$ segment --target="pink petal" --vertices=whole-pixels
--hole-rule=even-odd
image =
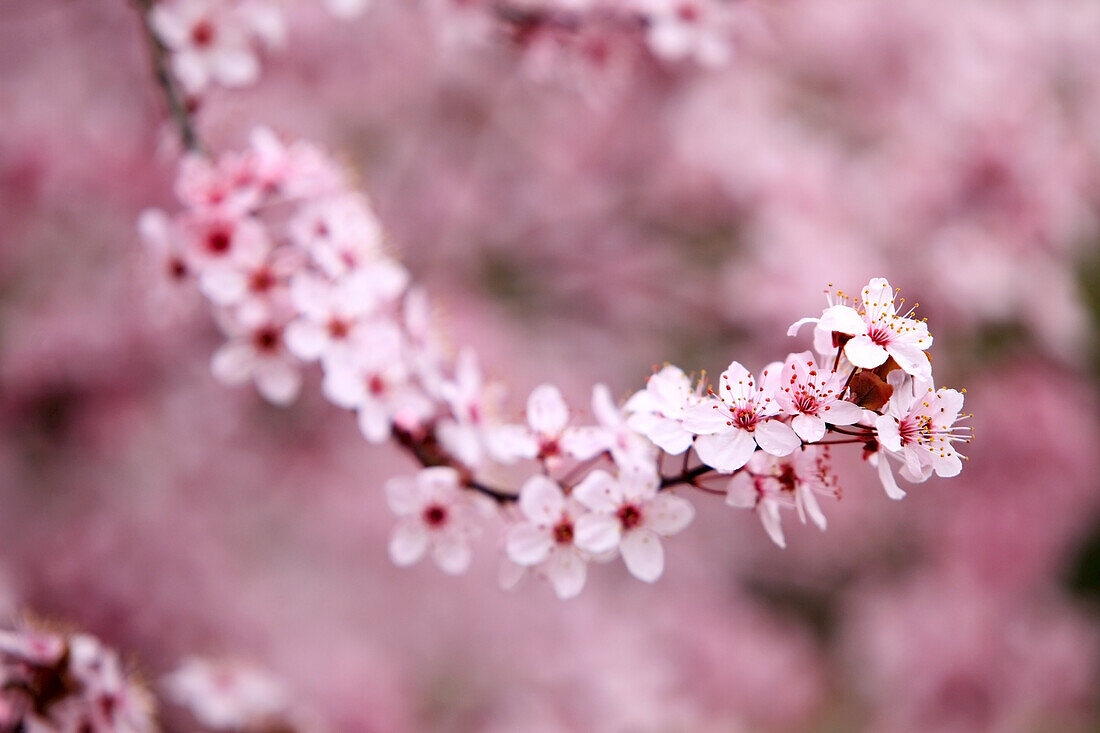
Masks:
[[[693,518],[695,513],[692,504],[682,497],[663,492],[649,502],[645,509],[645,525],[659,534],[666,536],[675,534],[686,528]]]
[[[535,526],[531,524],[524,523],[513,526],[509,529],[506,539],[506,551],[509,558],[516,563],[526,566],[536,565],[546,559],[554,545],[554,541],[549,530]]]
[[[702,462],[720,472],[729,473],[745,465],[756,449],[756,443],[751,432],[738,429],[732,429],[724,433],[697,438],[694,445],[695,451]]]
[[[414,519],[409,519],[401,522],[394,528],[389,545],[389,553],[392,561],[399,566],[406,566],[411,565],[419,561],[428,547],[429,539],[426,528],[418,521]]]
[[[876,344],[867,335],[859,335],[847,342],[844,347],[844,352],[850,362],[855,366],[868,369],[876,368],[885,362],[889,356],[886,349]]]
[[[608,514],[594,513],[589,513],[578,518],[574,525],[574,544],[582,550],[595,554],[601,554],[612,550],[618,546],[621,536],[621,524],[617,518]]]
[[[521,488],[519,505],[522,512],[530,521],[540,525],[550,525],[558,521],[561,517],[564,507],[565,498],[561,488],[553,480],[541,475],[535,475],[528,479]]]
[[[642,581],[651,583],[656,581],[663,572],[664,561],[663,550],[660,540],[656,534],[646,529],[634,529],[624,535],[620,543],[620,553],[629,572],[635,577]]]
[[[790,426],[776,420],[766,420],[756,426],[754,433],[756,443],[766,452],[772,455],[779,456],[789,455],[801,445],[801,441],[796,433]]]
[[[540,435],[549,436],[558,436],[567,425],[569,418],[569,412],[564,400],[558,388],[552,385],[543,384],[533,390],[527,401],[527,420],[531,428]]]

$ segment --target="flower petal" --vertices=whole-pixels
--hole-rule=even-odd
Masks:
[[[617,518],[608,514],[594,513],[588,513],[578,518],[574,524],[574,544],[582,550],[595,554],[601,554],[616,548],[619,544],[622,533],[621,524]]]
[[[668,536],[678,533],[690,524],[695,514],[692,503],[681,497],[663,492],[647,504],[644,514],[646,526],[661,535]]]
[[[564,506],[565,498],[562,490],[557,483],[542,475],[534,475],[525,482],[521,488],[519,506],[524,515],[533,523],[546,526],[552,524],[560,519]]]
[[[560,547],[552,552],[546,564],[546,573],[559,599],[567,599],[577,596],[585,585],[587,564],[574,549],[566,547]]]
[[[420,522],[414,519],[408,519],[401,522],[394,528],[389,545],[389,553],[392,561],[399,566],[406,566],[411,565],[419,561],[428,547],[429,539],[427,530]]]
[[[572,496],[582,504],[593,511],[609,513],[613,512],[617,509],[622,497],[622,492],[616,481],[606,472],[602,470],[594,470],[573,488]]]
[[[629,572],[635,577],[642,581],[651,583],[656,581],[663,572],[664,562],[664,555],[660,540],[656,534],[646,529],[634,529],[624,535],[620,544],[620,553]]]
[[[765,420],[757,425],[754,432],[756,443],[766,452],[772,455],[779,456],[789,455],[801,445],[799,437],[790,426],[776,420]]]
[[[861,368],[872,369],[882,365],[890,355],[885,348],[876,344],[866,335],[859,335],[847,342],[844,347],[844,353],[853,365]]]
[[[825,421],[820,417],[814,415],[798,414],[792,419],[791,426],[798,437],[808,443],[813,443],[819,441],[824,437],[826,428]]]
[[[554,542],[549,530],[525,522],[514,526],[509,529],[506,539],[506,553],[512,561],[525,566],[535,565],[545,560],[554,546]]]
[[[723,473],[729,473],[745,465],[756,449],[756,443],[751,432],[738,429],[733,429],[717,435],[700,436],[696,440],[694,446],[697,455],[702,462]]]
[[[564,400],[558,388],[548,384],[543,384],[533,390],[527,401],[527,417],[528,423],[533,430],[541,435],[548,436],[556,436],[560,434],[567,424],[569,419],[569,412]]]
[[[464,573],[472,562],[472,551],[468,541],[463,537],[456,535],[445,535],[436,539],[432,554],[436,563],[444,573],[451,575],[458,575]]]

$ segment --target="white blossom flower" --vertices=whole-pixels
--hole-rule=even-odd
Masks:
[[[644,582],[655,582],[664,570],[664,555],[660,539],[678,533],[688,525],[694,516],[694,510],[689,501],[665,491],[659,491],[660,481],[657,474],[642,470],[622,470],[617,479],[600,469],[588,474],[573,490],[572,496],[591,511],[575,521],[575,543],[582,550],[598,555],[618,549],[630,573]]]
[[[743,365],[735,361],[721,374],[717,394],[688,410],[685,417],[685,427],[699,435],[694,446],[701,461],[719,471],[728,473],[744,466],[758,446],[764,451],[777,456],[788,455],[802,443],[791,427],[775,418],[781,410],[772,395],[776,380],[774,367],[765,371],[766,382],[758,386],[753,376]]]
[[[668,365],[648,378],[645,389],[634,394],[626,403],[623,409],[630,415],[626,422],[629,427],[645,436],[662,450],[672,455],[680,455],[691,446],[695,434],[685,428],[683,423],[685,411],[700,402],[700,398],[686,374],[676,366]]]
[[[445,573],[456,575],[465,572],[472,559],[471,539],[480,531],[477,519],[479,513],[469,490],[461,488],[458,471],[448,467],[430,467],[419,471],[415,477],[395,477],[386,483],[386,496],[391,510],[401,518],[392,534],[389,547],[390,557],[396,565],[405,566],[417,563],[430,548],[435,562]]]
[[[912,482],[918,483],[928,479],[932,473],[944,478],[958,475],[962,468],[962,458],[955,448],[956,442],[970,442],[970,429],[956,424],[965,398],[958,390],[942,388],[936,390],[930,380],[908,379],[895,370],[888,378],[894,390],[887,407],[886,414],[878,416],[875,421],[878,442],[885,450],[901,456],[903,477]],[[885,462],[885,457],[879,456],[879,462]]]
[[[727,64],[731,57],[731,32],[732,18],[726,3],[719,0],[650,0],[644,3],[644,14],[647,22],[646,31],[646,41],[653,53],[660,58],[668,61],[693,60],[704,67],[717,67]]]
[[[285,405],[294,400],[299,393],[302,381],[299,360],[286,349],[284,339],[285,315],[280,314],[277,307],[256,303],[254,307],[242,308],[231,314],[222,313],[221,326],[230,340],[214,353],[210,365],[216,378],[229,385],[243,384],[251,379],[262,396],[272,404]]]
[[[726,503],[732,507],[754,509],[770,538],[780,547],[786,547],[781,525],[780,508],[794,507],[804,524],[808,517],[819,529],[825,530],[827,522],[815,495],[819,494],[836,497],[839,493],[836,480],[829,465],[827,452],[806,448],[781,459],[762,452],[756,453],[745,466],[746,470],[735,475],[728,485]]]
[[[211,660],[187,656],[177,668],[163,679],[162,685],[169,700],[187,709],[199,724],[211,730],[240,731],[258,728],[285,715],[289,706],[287,691],[281,683],[262,670],[247,664],[230,660]]]
[[[436,426],[437,434],[443,447],[466,466],[473,468],[480,465],[486,453],[486,433],[499,411],[500,400],[503,394],[499,384],[485,384],[474,350],[465,347],[456,358],[453,379],[443,381],[439,390],[440,397],[448,404],[452,417],[441,419]]]
[[[171,52],[172,70],[188,93],[195,94],[204,91],[212,82],[229,87],[245,86],[257,81],[260,71],[259,61],[251,45],[247,17],[235,11],[232,5],[216,0],[164,0],[155,4],[150,12],[150,21],[159,39]]]
[[[912,311],[904,315],[897,315],[894,299],[896,295],[885,278],[873,278],[861,292],[862,310],[843,304],[830,305],[819,318],[803,318],[791,325],[787,334],[793,336],[805,323],[815,323],[815,343],[822,343],[832,331],[851,336],[843,345],[843,353],[853,366],[868,369],[876,368],[892,357],[904,371],[914,376],[926,379],[931,377],[931,363],[924,352],[932,345],[932,338],[925,323],[908,317]]]
[[[365,438],[372,443],[381,443],[389,438],[394,425],[410,431],[417,429],[435,410],[434,404],[411,379],[402,358],[404,346],[401,331],[392,321],[375,320],[360,325],[357,335],[368,348],[357,348],[329,359],[324,364],[323,393],[331,401],[341,407],[356,410],[360,429]]]
[[[850,425],[859,421],[863,413],[863,409],[843,399],[845,377],[820,366],[809,351],[789,355],[779,375],[779,380],[773,394],[776,401],[784,413],[793,416],[791,427],[802,440],[811,443],[821,440],[825,435],[826,423],[836,425]]]
[[[518,458],[534,459],[538,458],[553,467],[561,463],[563,453],[578,457],[574,450],[579,450],[580,455],[586,455],[590,449],[589,440],[579,428],[569,426],[570,412],[557,386],[544,384],[536,387],[528,397],[526,413],[527,425],[498,425],[487,432],[487,445],[490,455],[500,463],[512,463]]]
[[[519,505],[524,521],[513,525],[508,532],[506,542],[506,554],[514,562],[522,566],[534,566],[549,579],[558,597],[563,599],[576,596],[583,588],[586,576],[586,566],[589,556],[574,544],[576,520],[588,511],[575,499],[567,498],[559,485],[547,477],[536,475],[527,480],[520,491]]]

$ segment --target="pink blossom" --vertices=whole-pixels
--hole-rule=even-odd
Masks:
[[[776,419],[780,411],[779,405],[773,397],[776,378],[767,380],[769,370],[765,370],[765,383],[758,386],[754,378],[743,365],[735,361],[721,374],[718,391],[687,411],[684,423],[686,428],[699,435],[694,446],[700,460],[721,472],[731,472],[744,466],[758,446],[772,455],[781,456],[791,453],[801,444],[799,438],[790,426]],[[773,375],[779,370],[773,369]]]
[[[673,455],[680,455],[691,446],[694,436],[684,425],[685,414],[688,408],[699,403],[700,399],[689,378],[677,367],[669,365],[647,378],[645,389],[636,393],[628,400],[623,409],[630,414],[627,420],[628,427],[644,435],[662,450]]]
[[[386,496],[391,510],[402,518],[393,531],[389,545],[390,557],[398,565],[405,566],[417,563],[430,548],[433,558],[440,569],[449,574],[462,574],[469,566],[472,558],[471,539],[480,531],[477,523],[478,511],[470,492],[460,487],[458,472],[448,467],[423,468],[414,478],[396,477],[386,483]]]
[[[587,552],[599,555],[618,549],[630,574],[646,582],[655,582],[664,570],[664,554],[660,539],[678,533],[690,523],[695,511],[689,501],[665,491],[659,491],[659,478],[652,472],[634,469],[620,472],[617,478],[601,470],[592,471],[573,489],[573,496],[592,512],[577,519],[575,525],[576,545]]]
[[[557,483],[545,477],[536,475],[526,481],[520,491],[519,508],[525,520],[510,527],[507,534],[506,549],[509,559],[522,566],[534,566],[549,579],[558,597],[564,599],[576,596],[583,588],[586,576],[586,564],[590,556],[575,544],[576,525],[578,518],[587,513],[587,509],[575,498],[567,497]]]
[[[224,313],[221,322],[222,328],[230,340],[214,353],[211,362],[212,371],[218,379],[229,385],[238,385],[252,380],[263,397],[274,404],[284,405],[294,400],[300,391],[302,379],[298,359],[286,348],[284,334],[287,317],[285,310],[277,305],[266,305],[257,303],[234,314]]]
[[[189,93],[202,93],[212,82],[231,87],[247,85],[257,81],[260,71],[259,61],[251,46],[246,18],[230,4],[211,0],[161,0],[150,10],[150,19],[160,39],[172,52],[172,67],[176,76]]]
[[[827,451],[807,447],[781,459],[761,452],[754,454],[743,470],[731,479],[727,491],[726,503],[732,507],[755,509],[769,537],[780,547],[786,546],[781,524],[780,509],[791,506],[797,511],[800,521],[806,522],[807,516],[820,530],[825,530],[827,522],[815,495],[819,494],[834,497],[839,495],[836,478],[832,472]]]
[[[784,413],[793,416],[791,427],[804,442],[811,443],[821,440],[825,435],[826,423],[836,425],[850,425],[859,421],[863,414],[862,408],[841,398],[845,389],[845,377],[838,372],[830,371],[820,365],[809,351],[789,355],[780,373],[778,385],[774,392],[774,398]]]
[[[213,660],[189,656],[183,660],[177,668],[161,681],[168,700],[188,709],[197,722],[207,728],[218,731],[242,731],[262,728],[275,723],[286,714],[288,707],[288,694],[283,685],[264,671],[247,664],[230,660]]]
[[[833,305],[826,309],[820,318],[803,318],[790,327],[788,334],[794,336],[804,323],[816,323],[816,334],[828,334],[835,332],[854,336],[843,345],[843,353],[853,366],[872,369],[882,365],[891,357],[909,374],[927,379],[931,373],[931,365],[924,351],[932,345],[932,338],[925,323],[896,313],[894,292],[885,278],[873,278],[861,292],[862,310],[843,304]],[[815,344],[822,340],[815,334]]]
[[[959,421],[964,397],[958,390],[942,388],[936,390],[929,380],[892,378],[890,382],[894,389],[886,413],[875,418],[878,440],[886,450],[901,456],[903,464],[902,474],[908,481],[919,482],[926,480],[933,471],[939,476],[946,478],[958,475],[962,469],[962,458],[953,444],[970,441],[970,428],[955,424]]]

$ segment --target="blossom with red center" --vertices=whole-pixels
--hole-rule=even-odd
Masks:
[[[805,448],[781,459],[764,453],[756,453],[746,465],[746,471],[739,473],[731,479],[727,491],[726,503],[732,507],[754,509],[770,538],[780,547],[785,547],[785,540],[781,525],[780,510],[785,507],[794,508],[803,524],[809,518],[821,531],[826,528],[826,520],[815,495],[839,497],[839,489],[829,462],[829,455],[826,449]]]
[[[212,357],[211,368],[216,377],[227,384],[236,385],[252,380],[263,397],[274,404],[284,405],[294,400],[299,393],[302,381],[299,362],[286,348],[284,341],[285,313],[278,305],[257,302],[234,312],[223,314],[220,322],[229,339]]]
[[[616,478],[601,469],[588,474],[573,490],[573,497],[591,511],[575,521],[575,543],[581,549],[597,556],[618,550],[631,575],[646,582],[655,582],[663,572],[664,554],[660,539],[678,533],[690,523],[694,516],[694,509],[687,500],[666,491],[659,491],[660,481],[655,472],[640,470],[624,470]]]
[[[627,425],[633,430],[645,436],[662,450],[673,455],[680,455],[692,445],[693,435],[684,425],[685,410],[701,402],[698,390],[692,386],[690,378],[678,367],[668,365],[648,378],[645,389],[634,394],[626,403],[623,409],[629,414]]]
[[[527,425],[500,425],[489,430],[486,437],[489,453],[497,462],[512,463],[518,458],[539,459],[551,467],[559,466],[565,454],[576,457],[592,457],[589,435],[583,429],[569,425],[570,413],[559,389],[553,385],[543,384],[532,390],[527,402]]]
[[[964,394],[954,389],[941,388],[936,390],[931,381],[908,378],[899,372],[892,372],[888,378],[894,389],[886,413],[877,417],[874,422],[880,448],[877,459],[880,476],[889,495],[905,494],[896,486],[886,457],[900,458],[902,463],[901,474],[908,481],[918,483],[927,480],[933,472],[940,477],[952,477],[961,473],[963,457],[956,450],[955,443],[969,443],[971,436],[971,428],[955,424],[966,417],[960,415],[964,400]]]
[[[472,558],[471,539],[480,531],[477,519],[480,510],[472,493],[461,486],[458,471],[448,467],[423,468],[414,478],[396,477],[386,483],[386,496],[391,510],[401,518],[392,534],[389,547],[391,559],[398,565],[405,566],[418,562],[429,549],[437,565],[447,574],[461,574],[468,568]]]
[[[708,67],[717,67],[726,64],[731,56],[732,35],[734,18],[728,3],[724,3],[719,0],[648,0],[644,5],[643,12],[647,22],[646,31],[646,41],[653,54],[667,61],[689,60]]]
[[[721,375],[717,391],[685,413],[684,427],[699,435],[694,444],[696,453],[703,462],[721,472],[731,472],[744,466],[758,447],[772,455],[781,456],[789,454],[802,443],[790,426],[777,419],[781,408],[773,397],[779,369],[765,370],[765,382],[759,386],[753,376],[743,365],[735,361]]]
[[[259,60],[253,47],[254,41],[261,41],[270,46],[280,45],[285,34],[285,24],[281,11],[272,3],[250,0],[227,3],[220,0],[160,0],[151,8],[149,18],[158,38],[168,50],[173,73],[189,94],[200,94],[213,83],[228,87],[244,86],[257,81],[260,71]]]
[[[842,347],[844,355],[853,366],[868,369],[876,368],[891,358],[906,372],[916,377],[927,379],[931,377],[931,364],[925,352],[932,344],[932,337],[925,323],[909,317],[913,311],[898,316],[895,304],[895,293],[885,278],[873,278],[861,292],[862,310],[842,303],[827,307],[820,318],[803,318],[793,324],[787,332],[792,336],[806,323],[815,323],[815,343],[819,344],[830,339],[833,332],[850,336]]]
[[[587,509],[575,499],[567,497],[557,483],[543,476],[533,476],[521,487],[519,505],[524,520],[515,524],[507,531],[506,552],[510,560],[525,567],[533,567],[550,581],[558,597],[563,599],[575,596],[583,589],[586,576],[586,564],[591,556],[575,545],[577,519],[587,513]]]
[[[845,377],[841,374],[822,367],[809,351],[789,355],[780,373],[778,382],[774,391],[774,399],[784,413],[792,416],[791,426],[800,439],[810,443],[821,440],[825,435],[826,423],[843,426],[857,423],[863,414],[862,408],[843,399]]]

